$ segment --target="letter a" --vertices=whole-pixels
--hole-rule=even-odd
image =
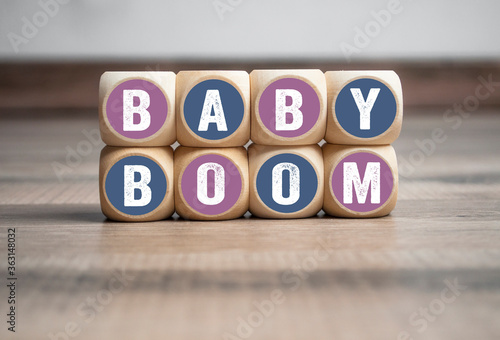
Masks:
[[[215,123],[218,131],[228,131],[227,126],[223,109],[219,91],[217,90],[207,90],[205,99],[202,111],[198,128],[199,131],[208,131],[209,123]],[[213,107],[214,113],[213,117],[211,114]]]
[[[140,165],[124,165],[124,206],[128,206],[139,207],[145,206],[151,202],[152,196],[151,188],[147,185],[151,182],[151,174],[150,170],[146,166]],[[134,195],[135,189],[141,190],[141,196],[139,199],[135,199]],[[134,179],[136,173],[140,173],[140,180],[136,182]]]

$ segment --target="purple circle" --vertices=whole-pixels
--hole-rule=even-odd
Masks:
[[[320,114],[320,100],[314,88],[305,81],[295,78],[283,78],[273,82],[263,91],[259,101],[259,115],[262,122],[273,134],[284,137],[298,137],[310,131],[316,123]],[[303,122],[301,127],[295,130],[288,131],[276,130],[276,90],[283,90],[288,89],[299,91],[302,96],[302,104],[299,109],[302,113],[303,118]],[[286,113],[286,123],[289,124],[294,120],[292,114]],[[292,105],[292,97],[286,96],[286,106]]]
[[[134,79],[125,81],[114,88],[110,94],[106,103],[106,107],[105,114],[112,128],[121,135],[128,138],[137,139],[143,139],[154,135],[164,125],[168,111],[168,107],[167,100],[164,93],[158,86],[151,82],[143,79]],[[145,109],[149,112],[150,118],[150,123],[149,127],[141,131],[124,131],[124,94],[124,90],[141,90],[147,92],[150,101],[149,106]],[[138,125],[141,116],[136,112],[133,116],[133,123]],[[140,99],[136,96],[132,96],[133,106],[140,106]]]
[[[337,201],[345,207],[353,211],[360,212],[367,212],[372,211],[384,205],[391,195],[394,184],[394,178],[390,167],[382,158],[374,154],[365,152],[360,152],[349,155],[341,160],[334,169],[330,184]],[[344,164],[347,162],[353,162],[357,165],[360,182],[363,182],[368,162],[380,163],[380,203],[372,203],[371,190],[371,181],[369,184],[365,203],[363,204],[359,203],[356,191],[353,185],[352,192],[352,203],[344,203]]]
[[[199,157],[192,161],[186,168],[182,176],[181,183],[182,192],[184,199],[189,206],[198,212],[207,215],[217,215],[225,212],[232,208],[239,199],[242,189],[242,180],[241,175],[237,167],[232,161],[225,157],[214,154],[207,154]],[[201,202],[198,198],[198,180],[197,176],[198,168],[205,163],[218,163],[224,170],[224,198],[220,203],[213,205],[208,205]],[[215,180],[215,176],[212,171],[207,172],[207,196],[214,197]]]

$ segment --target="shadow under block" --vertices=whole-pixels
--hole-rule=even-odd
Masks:
[[[327,143],[347,145],[384,145],[393,143],[398,137],[401,130],[403,115],[403,99],[401,83],[397,74],[393,71],[330,71],[325,73],[328,93],[328,104],[327,125],[325,139]]]
[[[176,140],[175,111],[175,83],[176,75],[172,72],[158,72],[105,72],[101,77],[99,87],[99,117],[101,137],[105,144],[113,146],[165,146],[173,144]]]
[[[176,116],[178,142],[183,146],[202,147],[228,147],[243,146],[249,141],[250,135],[250,82],[248,73],[244,71],[182,71],[177,74],[176,83]]]
[[[196,148],[180,146],[175,151],[174,157],[175,161],[175,203],[176,211],[182,218],[197,220],[224,220],[237,218],[242,216],[248,211],[249,197],[248,164],[247,152],[244,147],[220,148]]]
[[[250,204],[249,209],[252,214],[258,217],[269,218],[301,218],[314,216],[321,210],[323,203],[324,178],[323,169],[323,161],[320,147],[316,144],[305,146],[268,146],[253,144],[248,148],[249,160],[250,192]]]
[[[152,221],[160,220],[170,217],[174,211],[173,152],[171,146],[161,147],[135,147],[125,148],[105,146],[101,152],[99,170],[99,182],[101,209],[105,216],[112,220],[133,222]]]
[[[330,215],[340,217],[350,217],[359,218],[378,217],[387,215],[394,209],[397,200],[398,186],[398,174],[396,154],[392,146],[388,145],[380,146],[352,146],[324,144],[323,148],[325,185],[323,210]]]
[[[270,145],[303,145],[316,144],[324,138],[326,122],[327,98],[326,83],[324,75],[320,70],[255,70],[250,73],[251,95],[251,139],[255,144]]]

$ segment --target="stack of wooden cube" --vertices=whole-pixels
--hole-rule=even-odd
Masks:
[[[99,184],[102,211],[110,219],[121,221],[149,221],[166,219],[176,211],[182,218],[202,220],[222,220],[242,217],[248,210],[255,216],[269,218],[298,218],[314,216],[322,209],[329,215],[343,217],[377,217],[389,214],[395,206],[397,198],[398,176],[396,156],[391,144],[400,134],[403,111],[401,82],[394,71],[332,71],[324,73],[319,70],[254,70],[250,75],[244,71],[182,71],[176,75],[172,72],[105,72],[101,78],[99,94],[100,135],[107,146],[101,151]],[[177,141],[180,145],[174,151],[171,145]],[[324,138],[326,142],[322,147],[318,145]]]

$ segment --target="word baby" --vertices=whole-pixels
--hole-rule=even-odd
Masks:
[[[183,71],[176,74],[169,72],[105,72],[101,78],[99,94],[100,135],[107,146],[102,150],[100,162],[100,194],[102,211],[110,219],[122,221],[149,221],[169,218],[175,211],[183,218],[205,220],[221,220],[242,217],[248,210],[255,216],[269,218],[297,218],[314,216],[322,209],[331,216],[352,217],[374,217],[388,215],[397,204],[398,176],[396,156],[391,144],[400,134],[403,114],[402,91],[399,77],[392,71],[332,71],[323,73],[319,70],[255,70],[249,74],[244,71]],[[171,145],[177,141],[180,145],[173,151]],[[322,147],[318,145],[324,138],[326,142]],[[245,148],[250,139],[254,143]]]

